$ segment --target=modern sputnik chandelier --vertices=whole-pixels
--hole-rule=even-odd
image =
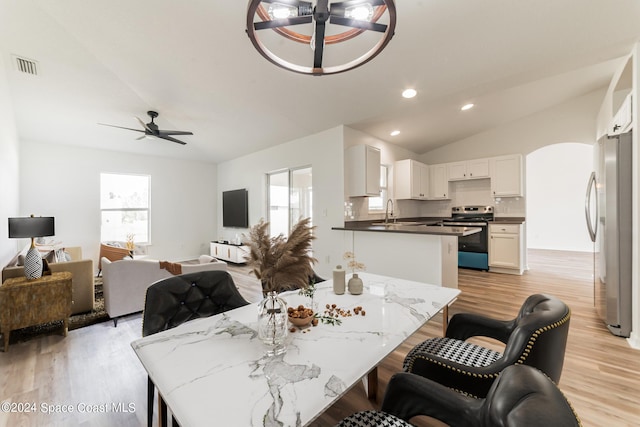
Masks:
[[[255,48],[269,61],[281,67],[298,73],[316,75],[334,74],[350,70],[366,63],[379,54],[386,46],[394,35],[396,20],[396,8],[393,0],[349,0],[332,3],[327,0],[318,0],[314,3],[309,1],[287,0],[250,0],[247,15],[247,33]],[[360,41],[354,57],[353,51],[342,51],[335,64],[326,65],[326,46],[344,42],[358,38]],[[289,57],[287,52],[293,49],[289,43],[283,43],[283,40],[306,44],[308,48]],[[306,34],[292,30],[292,28],[309,30]]]

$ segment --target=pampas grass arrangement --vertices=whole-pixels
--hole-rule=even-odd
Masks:
[[[268,229],[269,223],[262,220],[250,229],[248,239],[245,235],[244,243],[249,247],[249,253],[245,258],[252,271],[262,282],[263,290],[265,294],[271,291],[280,292],[295,289],[303,289],[309,286],[309,279],[313,274],[313,264],[318,261],[311,256],[311,244],[314,237],[310,218],[303,218],[294,226],[287,239],[281,234],[275,237],[270,237]]]

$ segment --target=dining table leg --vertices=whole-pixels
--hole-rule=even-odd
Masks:
[[[446,332],[448,327],[448,322],[449,318],[448,311],[449,307],[448,305],[444,305],[442,312],[442,316],[443,322],[442,320],[443,328],[443,336],[446,336]]]
[[[378,380],[378,367],[376,366],[368,373],[367,378],[367,392],[369,400],[373,402],[377,402]]]

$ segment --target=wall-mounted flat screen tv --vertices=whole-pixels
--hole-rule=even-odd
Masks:
[[[223,215],[223,227],[248,228],[248,191],[244,189],[225,191],[222,193]]]

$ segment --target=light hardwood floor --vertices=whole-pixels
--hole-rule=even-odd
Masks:
[[[521,277],[460,269],[460,287],[462,294],[449,312],[478,312],[505,319],[514,316],[523,300],[530,294],[541,292],[554,294],[568,303],[572,310],[572,316],[565,362],[560,387],[579,414],[585,427],[640,426],[640,351],[631,349],[624,339],[611,335],[597,317],[593,305],[589,254],[551,251],[529,251],[529,270]],[[31,414],[0,413],[0,426],[136,426],[145,424],[146,404],[146,373],[128,344],[141,336],[141,315],[133,315],[120,320],[116,329],[108,322],[72,331],[67,338],[54,335],[11,346],[9,353],[0,353],[0,401],[36,403],[37,411]],[[403,357],[412,346],[425,339],[442,333],[441,317],[436,317],[410,338],[381,364],[379,371],[381,394],[391,375],[400,369]],[[312,424],[319,427],[332,426],[341,418],[355,411],[373,407],[366,397],[362,385],[357,385]],[[95,405],[96,410],[103,409],[98,405],[107,405],[111,410],[114,403],[133,404],[136,412],[122,413],[78,412],[78,404]],[[42,405],[71,405],[75,411],[71,414],[59,413],[45,414]],[[442,426],[438,422],[424,418],[417,418],[412,421],[419,426]],[[495,343],[482,341],[496,348],[501,348]],[[239,268],[233,274],[244,274]]]

